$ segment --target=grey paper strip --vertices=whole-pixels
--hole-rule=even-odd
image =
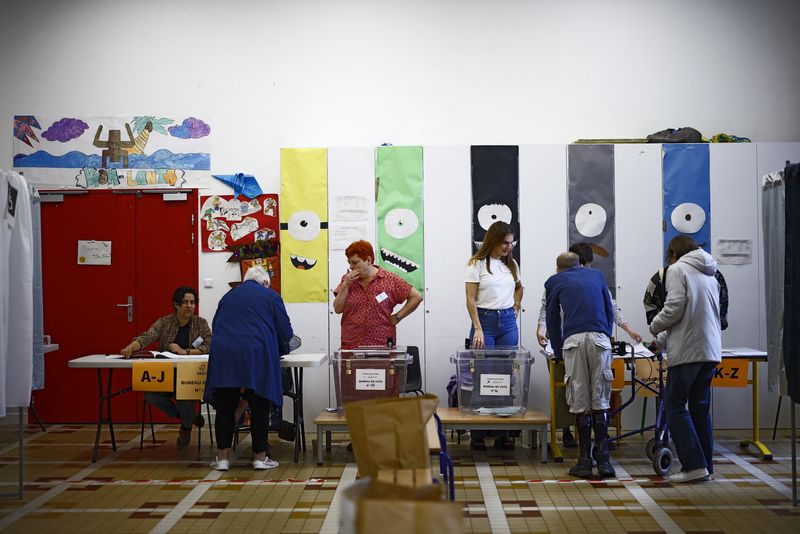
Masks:
[[[592,266],[602,271],[613,297],[615,297],[615,215],[614,192],[614,145],[569,145],[568,151],[568,236],[570,245],[581,242],[590,244],[594,252],[594,261]]]

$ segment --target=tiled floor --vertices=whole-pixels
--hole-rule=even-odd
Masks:
[[[168,425],[157,427],[158,442],[139,451],[139,428],[117,424],[118,451],[114,454],[108,441],[103,443],[97,464],[90,463],[95,429],[93,425],[51,425],[45,433],[32,426],[25,432],[25,499],[0,498],[0,531],[34,533],[121,532],[337,532],[339,489],[355,478],[356,468],[343,440],[336,442],[324,465],[316,466],[310,447],[298,464],[292,463],[292,445],[272,438],[273,457],[281,462],[276,470],[253,472],[249,460],[249,437],[238,448],[238,456],[228,473],[219,473],[207,467],[215,452],[204,431],[200,453],[194,441],[187,451],[175,450],[175,429]],[[463,439],[461,446],[452,441],[448,446],[455,463],[456,500],[464,505],[466,532],[716,532],[779,533],[800,532],[800,509],[791,506],[791,469],[789,432],[781,431],[778,440],[765,442],[776,458],[766,463],[749,450],[739,448],[738,441],[747,437],[748,431],[717,431],[715,480],[699,484],[672,485],[656,476],[644,454],[644,439],[630,438],[613,453],[618,479],[585,481],[573,479],[566,473],[574,458],[574,449],[564,463],[539,463],[537,451],[521,447],[512,452],[472,453]],[[15,425],[0,425],[0,493],[16,491],[18,456]]]

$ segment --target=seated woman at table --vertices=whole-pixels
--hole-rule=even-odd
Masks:
[[[189,355],[208,354],[212,336],[207,320],[194,314],[197,302],[197,292],[193,287],[181,286],[174,291],[172,298],[174,313],[161,317],[144,333],[136,337],[120,351],[125,358],[129,358],[136,352],[157,341],[159,351],[167,351],[181,355]],[[145,392],[144,399],[170,417],[180,418],[181,426],[176,443],[178,449],[186,449],[191,439],[192,425],[202,426],[202,416],[196,414],[197,400],[175,400],[173,392]]]
[[[235,428],[235,412],[242,397],[247,400],[251,412],[250,433],[254,456],[252,464],[254,470],[270,469],[278,466],[278,462],[269,458],[268,431],[268,405],[283,406],[283,387],[281,377],[280,356],[289,352],[293,331],[283,302],[279,294],[269,288],[269,275],[263,267],[255,266],[248,270],[241,285],[227,293],[220,301],[212,323],[215,333],[210,352],[204,398],[216,408],[215,426],[218,448],[216,459],[210,464],[213,469],[226,472],[230,466],[228,458]]]

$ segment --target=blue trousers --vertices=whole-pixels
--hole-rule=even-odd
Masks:
[[[516,318],[513,307],[502,310],[492,310],[481,308],[477,309],[478,317],[483,331],[486,348],[492,348],[496,346],[518,346],[519,334]],[[474,335],[474,326],[471,326],[469,335],[470,341]]]
[[[684,471],[706,467],[709,473],[713,473],[713,427],[710,409],[711,401],[711,383],[717,363],[713,362],[699,362],[675,366],[668,369],[664,400],[668,428]]]

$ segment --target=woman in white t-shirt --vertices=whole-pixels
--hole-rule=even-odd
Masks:
[[[523,290],[519,274],[519,268],[511,253],[514,243],[514,234],[510,225],[499,220],[490,226],[480,248],[470,260],[466,269],[466,305],[472,323],[469,335],[473,349],[491,348],[497,346],[518,346],[519,336],[517,317],[520,308]],[[494,447],[503,450],[512,450],[514,445],[507,431],[498,431],[494,430],[490,433],[495,437]],[[471,434],[471,450],[486,450],[484,439],[489,432],[474,430]],[[471,395],[470,387],[462,387],[461,394],[465,396]],[[468,399],[461,399],[468,403]]]
[[[496,346],[518,346],[519,336],[516,319],[520,308],[523,290],[519,274],[519,268],[511,253],[514,243],[514,236],[510,225],[502,221],[497,221],[490,226],[480,248],[469,261],[466,270],[466,305],[472,324],[470,331],[470,337],[473,349],[490,348]]]

